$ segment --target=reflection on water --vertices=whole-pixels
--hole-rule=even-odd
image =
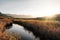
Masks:
[[[39,38],[36,38],[33,34],[33,33],[29,31],[24,29],[24,27],[16,24],[13,24],[12,28],[7,30],[9,34],[11,32],[12,32],[16,34],[18,34],[19,33],[21,37],[22,40],[39,40]]]

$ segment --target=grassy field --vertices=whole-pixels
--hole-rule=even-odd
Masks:
[[[14,23],[24,26],[24,28],[25,28],[33,32],[35,36],[36,35],[38,38],[39,36],[41,40],[60,40],[60,22],[58,21],[54,21],[42,20],[43,21],[39,20],[14,20]]]
[[[3,29],[4,31],[4,27],[6,29],[10,27],[8,27],[9,25],[7,24],[14,23],[21,25],[25,28],[30,31],[32,31],[35,36],[40,38],[40,40],[60,40],[60,22],[59,21],[47,20],[31,20],[33,19],[29,20],[31,19],[28,20],[24,19],[26,20],[22,19],[15,19],[3,18],[4,19],[0,19],[0,30],[1,28],[0,33],[0,39],[5,40],[4,38],[8,37],[6,38],[8,38],[9,36],[9,40],[15,40],[19,40],[15,38],[17,37],[13,35],[12,34],[8,36],[6,32],[3,32],[2,34],[1,30]],[[8,40],[8,39],[5,39],[7,40]],[[7,25],[7,26],[6,27],[6,25]],[[2,36],[4,37],[1,37]]]
[[[0,19],[0,40],[19,40],[17,36],[16,38],[15,34],[14,36],[13,33],[9,35],[8,34],[6,31],[6,29],[10,29],[12,26],[13,21],[11,19],[7,18],[4,18]],[[16,35],[18,35],[17,33]],[[20,37],[20,39],[21,39],[21,38]]]

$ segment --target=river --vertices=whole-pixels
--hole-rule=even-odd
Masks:
[[[13,24],[12,28],[5,30],[9,33],[19,34],[20,37],[21,35],[21,40],[39,40],[39,38],[36,38],[31,31],[26,30],[24,27],[17,24]]]

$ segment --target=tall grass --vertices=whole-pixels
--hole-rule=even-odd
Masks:
[[[40,37],[41,40],[60,40],[60,22],[54,21],[46,21],[34,20],[20,20],[16,21],[15,19],[14,23],[24,26],[25,28],[33,32],[34,34],[35,35],[39,37]]]

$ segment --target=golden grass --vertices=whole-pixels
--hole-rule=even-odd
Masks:
[[[47,20],[22,20],[16,19],[15,18],[14,23],[24,26],[24,28],[25,28],[33,32],[35,36],[36,35],[40,37],[40,39],[44,40],[42,39],[47,40],[60,40],[60,22],[59,21]]]
[[[41,27],[50,31],[52,31],[55,32],[53,31],[57,32],[58,31],[59,33],[60,27],[60,22],[56,21],[44,20],[45,21],[41,20],[17,20],[24,23],[25,22],[32,24],[34,25],[32,26],[37,25],[37,27]],[[28,24],[27,23],[27,25],[28,25]]]
[[[5,33],[6,28],[7,30],[6,26],[9,27],[11,22],[12,23],[14,22],[12,20],[7,18],[2,18],[4,19],[0,19],[0,40],[18,40],[19,38],[11,34],[9,36],[6,31]]]
[[[0,32],[0,40],[18,40],[18,38],[11,34],[9,35],[8,36],[7,32],[2,32],[4,33]]]

